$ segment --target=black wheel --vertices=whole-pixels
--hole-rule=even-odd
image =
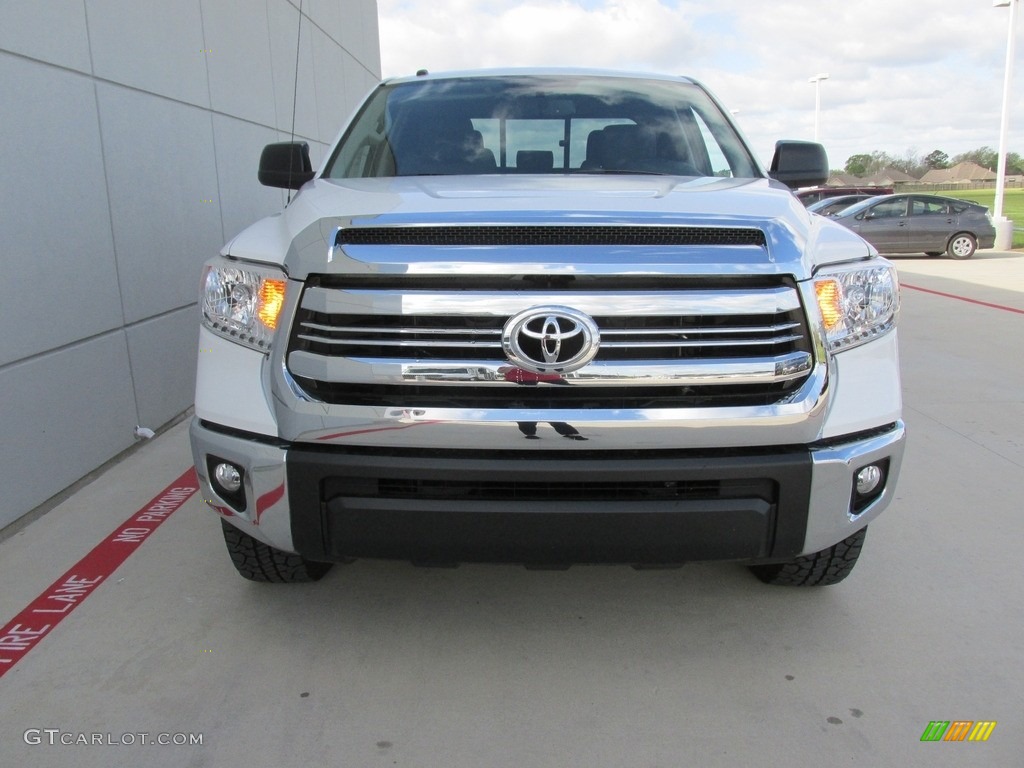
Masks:
[[[976,250],[977,246],[977,242],[973,235],[966,233],[957,233],[949,242],[947,249],[947,253],[951,258],[959,260],[968,259],[972,257]]]
[[[751,571],[762,581],[768,584],[787,586],[824,586],[838,583],[847,577],[853,569],[861,552],[867,528],[866,527],[833,546],[813,554],[799,557],[786,563],[750,566]]]
[[[926,255],[930,257],[938,257],[943,255],[943,252],[939,251],[940,252],[932,251],[930,252],[926,252]]]
[[[224,539],[233,564],[243,577],[252,581],[278,583],[295,583],[317,581],[330,570],[332,564],[307,561],[299,555],[286,552],[270,546],[241,531],[223,519],[221,521]]]

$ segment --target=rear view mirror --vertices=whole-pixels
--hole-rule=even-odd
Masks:
[[[304,142],[283,142],[266,145],[261,155],[258,174],[258,181],[265,186],[296,190],[314,177],[309,154],[309,145]]]
[[[829,174],[828,158],[824,148],[820,143],[800,141],[778,141],[769,173],[770,177],[779,181],[792,188],[821,185],[827,181]]]

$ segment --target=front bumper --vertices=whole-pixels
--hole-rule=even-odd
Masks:
[[[623,563],[673,563],[702,560],[779,561],[828,548],[865,526],[889,504],[899,473],[905,438],[903,423],[805,446],[667,451],[572,451],[548,455],[538,452],[373,449],[289,443],[215,425],[196,418],[189,429],[194,457],[205,501],[233,524],[263,542],[317,562],[361,557],[394,558],[428,562]],[[219,460],[234,463],[243,472],[243,491],[232,498],[218,493],[210,481],[211,469]],[[853,488],[856,471],[870,463],[885,466],[885,484],[866,502],[861,498],[854,510]]]

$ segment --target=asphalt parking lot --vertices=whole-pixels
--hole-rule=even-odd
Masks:
[[[1022,616],[1024,517],[1024,253],[980,252],[968,262],[912,257],[895,258],[904,287],[901,335],[908,444],[897,500],[871,529],[854,575],[838,586],[813,589],[769,588],[735,564],[695,564],[669,571],[636,571],[623,567],[577,567],[559,573],[495,565],[426,570],[403,563],[363,561],[334,569],[317,585],[256,585],[239,578],[228,560],[214,516],[194,493],[162,505],[169,489],[187,487],[190,458],[184,421],[141,447],[56,507],[0,542],[0,627],[46,598],[55,625],[41,640],[30,640],[41,625],[21,624],[20,660],[0,673],[0,764],[42,766],[399,766],[432,767],[849,765],[854,766],[1024,766],[1024,620]],[[109,576],[90,585],[84,571],[61,592],[51,589],[114,532],[142,513],[155,523]],[[996,722],[986,742],[921,742],[932,721]],[[20,647],[9,634],[0,640],[0,654]]]

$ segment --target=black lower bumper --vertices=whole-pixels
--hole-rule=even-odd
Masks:
[[[294,548],[308,560],[335,561],[361,557],[399,559],[436,563],[475,562],[511,562],[532,564],[623,563],[667,564],[701,560],[785,560],[798,554],[804,544],[811,487],[811,460],[809,450],[724,451],[716,455],[571,453],[535,454],[436,452],[429,455],[306,449],[294,445],[288,450],[286,464]]]

